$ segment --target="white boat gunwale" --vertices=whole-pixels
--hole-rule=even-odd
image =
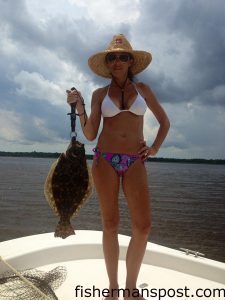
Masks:
[[[0,256],[18,270],[33,268],[37,268],[46,265],[76,260],[99,259],[103,259],[102,242],[102,231],[81,230],[77,230],[76,235],[71,236],[66,239],[55,238],[53,233],[46,233],[18,238],[7,241],[0,242]],[[196,257],[193,255],[187,255],[182,251],[173,249],[150,242],[148,242],[145,255],[142,263],[144,264],[165,268],[176,271],[210,280],[219,283],[225,284],[225,263],[220,262],[208,259],[204,257]],[[120,254],[120,260],[125,260],[126,252],[130,237],[119,234]],[[9,270],[0,262],[0,275]]]

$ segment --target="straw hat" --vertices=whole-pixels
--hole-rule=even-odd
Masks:
[[[152,59],[152,57],[150,53],[145,51],[137,50],[133,50],[132,47],[129,42],[123,34],[119,34],[114,36],[113,39],[105,50],[101,52],[99,52],[91,56],[88,60],[88,64],[92,71],[98,75],[103,77],[110,78],[111,78],[111,74],[109,72],[108,67],[107,69],[105,58],[108,53],[117,52],[123,52],[130,53],[134,59],[133,63],[130,68],[134,76],[135,75],[139,73],[145,69],[150,63]]]

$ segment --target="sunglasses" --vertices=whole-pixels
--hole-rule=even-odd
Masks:
[[[128,54],[118,54],[120,55],[112,54],[108,54],[106,57],[106,61],[109,62],[113,62],[117,59],[121,61],[122,62],[126,62],[130,60],[131,56]]]

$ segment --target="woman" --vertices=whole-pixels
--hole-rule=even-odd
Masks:
[[[103,115],[103,128],[97,142],[97,146],[93,149],[95,153],[92,168],[93,178],[100,205],[103,229],[103,247],[105,262],[109,280],[109,288],[112,292],[107,299],[118,299],[117,295],[113,293],[113,289],[118,289],[118,270],[119,246],[117,237],[119,221],[118,196],[121,177],[123,191],[128,203],[132,224],[132,235],[127,252],[126,261],[127,274],[126,281],[126,289],[132,290],[136,288],[137,279],[147,243],[151,225],[150,197],[148,187],[148,180],[144,162],[150,156],[154,156],[158,151],[167,134],[170,124],[167,116],[148,85],[140,82],[134,83],[131,78],[145,69],[151,61],[151,54],[145,51],[134,51],[124,35],[116,35],[112,40],[106,50],[91,56],[88,61],[90,68],[98,75],[111,79],[110,84],[93,92],[91,106],[91,115],[87,117],[81,95],[78,91],[68,91],[67,101],[69,104],[76,102],[76,107],[80,117],[81,126],[85,136],[88,140],[93,141],[97,135],[101,119]],[[160,126],[156,138],[151,146],[147,146],[143,134],[143,118],[147,107],[151,110],[157,119]],[[128,294],[124,299],[134,299]],[[141,296],[135,299],[143,299]]]

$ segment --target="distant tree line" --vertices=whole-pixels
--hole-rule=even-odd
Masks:
[[[147,161],[160,162],[164,162],[183,163],[190,163],[203,164],[201,163],[208,164],[225,164],[225,159],[188,159],[168,158],[160,158],[152,157],[147,159],[149,160]],[[57,158],[59,157],[61,153],[55,152],[56,153],[46,152],[38,152],[34,151],[30,152],[14,152],[0,151],[0,156],[5,157],[24,157],[43,158]],[[86,158],[89,159],[93,159],[93,155],[86,154]]]

